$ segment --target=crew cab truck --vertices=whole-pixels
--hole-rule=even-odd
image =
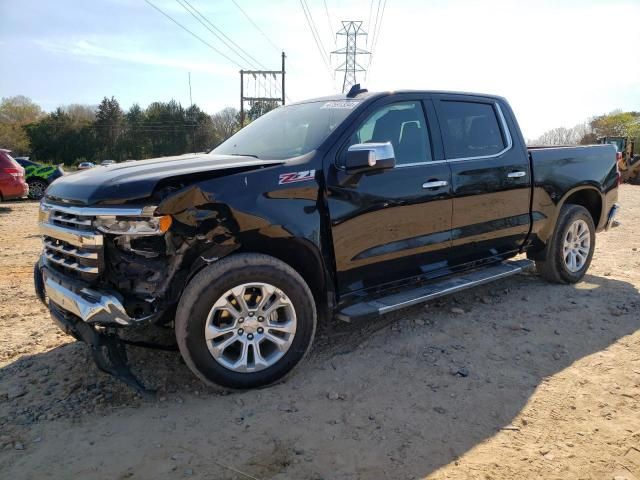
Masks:
[[[179,349],[189,368],[205,382],[233,388],[259,387],[279,380],[292,370],[310,350],[319,316],[358,321],[520,272],[534,263],[543,278],[558,283],[578,283],[590,266],[597,233],[614,223],[619,177],[614,146],[609,145],[528,149],[507,101],[497,96],[428,91],[367,92],[356,86],[348,94],[305,101],[277,108],[248,125],[208,154],[166,158],[102,167],[58,179],[47,190],[38,215],[45,248],[35,270],[36,291],[63,330],[90,344],[99,367],[142,389],[127,367],[122,331],[153,323],[173,326]],[[529,258],[511,259],[522,252]]]

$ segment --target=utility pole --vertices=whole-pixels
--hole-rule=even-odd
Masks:
[[[285,60],[286,56],[284,51],[282,52],[281,79],[281,87],[282,101],[282,105],[286,104],[285,103]]]
[[[241,81],[240,90],[240,128],[243,128],[244,124],[244,80],[243,75],[244,77],[244,71],[240,69],[240,77]]]
[[[257,102],[275,102],[285,105],[285,62],[286,56],[284,50],[281,55],[281,70],[240,70],[240,126],[244,128],[245,116],[245,102],[249,102],[252,107]],[[281,78],[281,96],[275,97],[267,92],[265,85],[260,85],[259,78],[262,77],[266,80],[267,76],[272,76],[277,90],[278,84],[276,78],[279,74]],[[245,95],[245,77],[249,79],[253,78],[253,95]],[[247,92],[251,91],[251,85],[247,85]]]
[[[192,128],[192,145],[194,152],[192,153],[196,153],[195,138],[195,120],[193,116],[193,105],[192,96],[191,79],[191,75],[189,71],[188,74],[188,79],[189,87],[190,101],[191,113],[192,117],[191,119],[193,123]]]
[[[331,52],[333,54],[344,55],[344,62],[335,69],[344,73],[343,88],[343,93],[348,92],[351,87],[358,82],[356,80],[356,72],[366,72],[366,69],[357,62],[357,55],[370,55],[369,51],[357,47],[357,41],[359,36],[368,35],[362,28],[362,21],[342,21],[343,28],[337,32],[337,35],[344,35],[346,42],[345,47]]]

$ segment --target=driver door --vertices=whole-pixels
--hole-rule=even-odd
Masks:
[[[451,244],[452,197],[450,168],[442,158],[442,144],[434,136],[428,120],[435,117],[430,100],[420,97],[395,95],[374,104],[360,116],[337,153],[335,163],[328,176],[328,200],[339,293],[343,295],[425,274],[429,275],[446,266],[446,254]],[[352,144],[389,141],[393,146],[397,165],[393,168],[350,175],[344,169],[344,152]]]

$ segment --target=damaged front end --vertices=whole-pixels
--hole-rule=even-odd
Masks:
[[[39,224],[43,240],[43,251],[35,271],[35,284],[38,295],[48,306],[55,322],[66,332],[90,345],[97,364],[102,370],[112,374],[139,390],[146,390],[128,369],[124,343],[131,343],[121,339],[119,333],[123,327],[133,327],[170,321],[186,275],[181,269],[186,253],[196,240],[171,232],[172,217],[168,215],[157,216],[154,207],[85,207],[62,205],[45,201],[40,206]],[[143,346],[152,346],[148,344],[136,343]]]

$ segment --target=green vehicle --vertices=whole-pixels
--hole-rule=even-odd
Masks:
[[[29,198],[38,200],[42,198],[48,185],[58,178],[65,174],[61,166],[48,165],[34,162],[25,157],[19,157],[15,159],[25,170],[25,177],[26,181],[29,186]]]

